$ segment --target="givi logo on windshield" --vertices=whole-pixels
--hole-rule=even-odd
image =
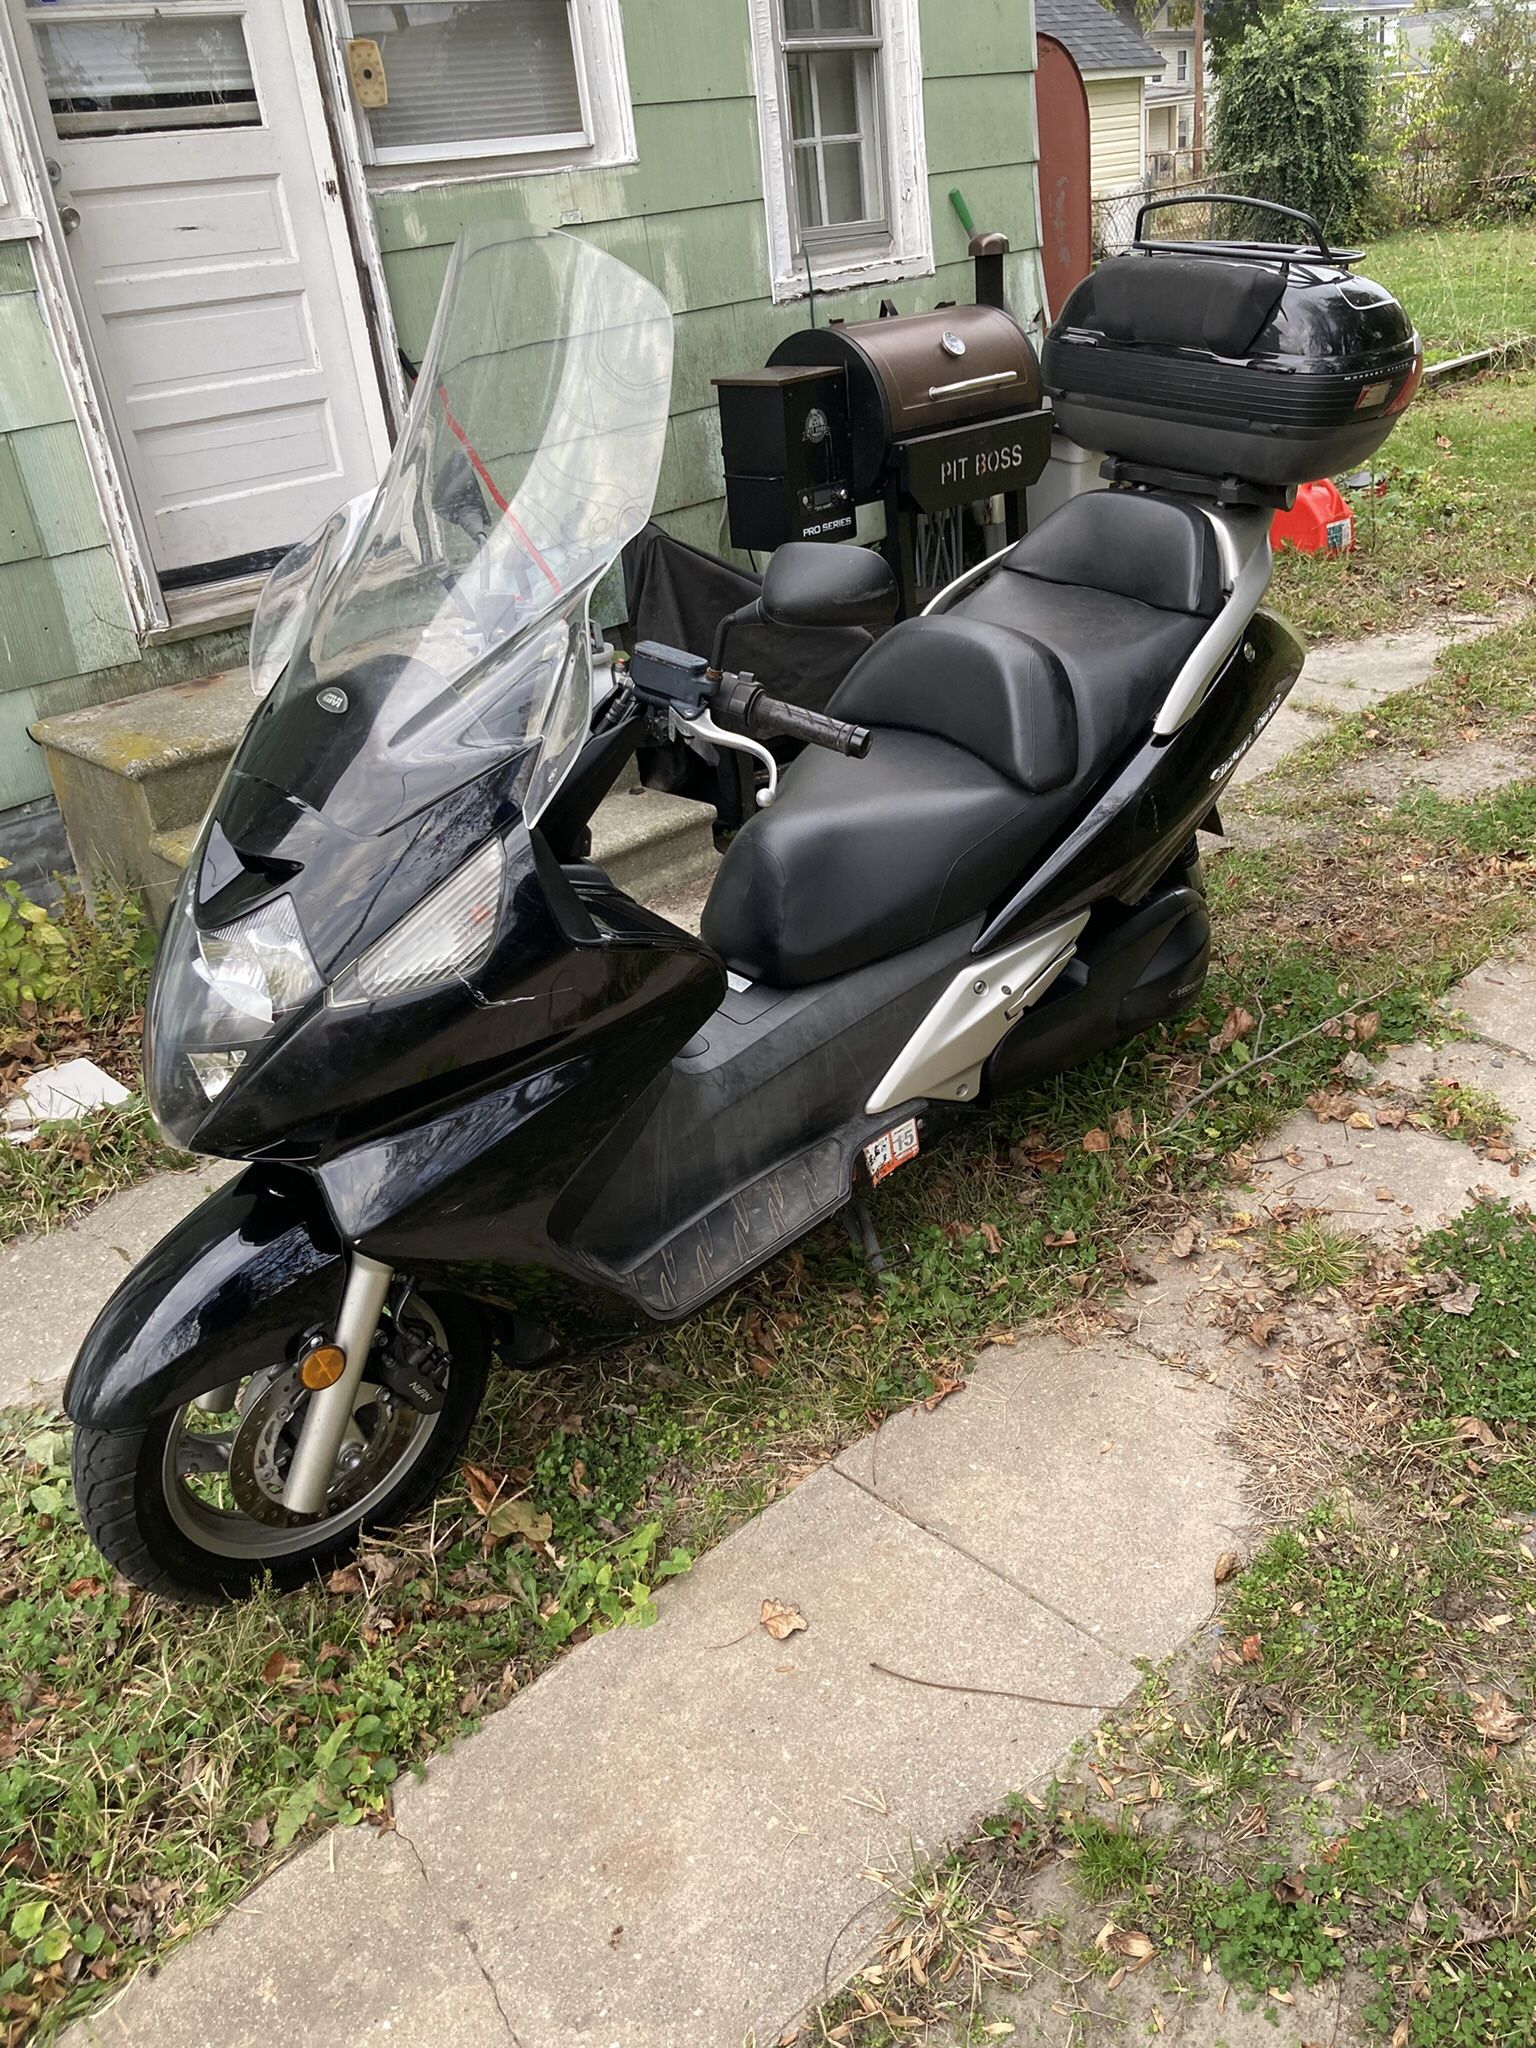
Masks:
[[[344,713],[349,708],[349,699],[345,691],[337,687],[330,686],[318,692],[315,700],[318,706],[329,713],[338,714]]]

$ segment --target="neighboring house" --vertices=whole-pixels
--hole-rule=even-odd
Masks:
[[[1036,30],[1056,39],[1068,50],[1084,79],[1089,107],[1093,196],[1113,195],[1139,185],[1143,177],[1146,144],[1144,90],[1148,77],[1158,71],[1162,58],[1135,26],[1134,12],[1127,18],[1106,8],[1100,0],[1035,0]]]
[[[722,537],[722,481],[712,375],[760,366],[780,336],[805,322],[808,269],[822,315],[870,316],[889,292],[905,310],[972,295],[965,234],[947,195],[958,185],[977,223],[1012,237],[1007,289],[1022,318],[1038,308],[1032,9],[1028,0],[210,0],[0,0],[0,854],[58,858],[42,761],[26,730],[38,718],[237,665],[260,579],[283,551],[379,476],[404,399],[400,359],[422,352],[451,242],[467,224],[505,216],[583,233],[654,278],[678,317],[674,410],[657,508],[673,532],[712,549]]]
[[[1325,11],[1341,13],[1355,20],[1370,44],[1378,66],[1389,73],[1421,69],[1427,64],[1435,37],[1442,28],[1465,27],[1466,13],[1434,12],[1417,7],[1412,0],[1316,0]]]
[[[1153,179],[1166,180],[1194,174],[1193,152],[1195,131],[1194,38],[1192,25],[1170,26],[1170,7],[1164,3],[1152,18],[1145,31],[1161,57],[1161,67],[1147,83],[1147,169]],[[1206,110],[1207,133],[1214,99],[1214,82],[1207,65]],[[1135,19],[1133,0],[1119,0],[1118,11]]]

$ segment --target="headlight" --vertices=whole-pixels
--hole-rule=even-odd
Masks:
[[[334,980],[328,999],[336,1007],[357,1006],[382,997],[423,990],[469,973],[486,961],[496,940],[505,876],[505,852],[501,841],[493,838],[480,848],[462,867]]]
[[[265,1030],[280,1013],[297,1007],[320,989],[320,979],[302,933],[292,899],[285,894],[228,925],[198,935],[198,957],[194,968],[230,1011]]]

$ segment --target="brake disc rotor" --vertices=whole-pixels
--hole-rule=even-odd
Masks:
[[[242,1512],[261,1523],[287,1528],[309,1525],[347,1511],[375,1488],[381,1475],[403,1453],[416,1428],[418,1417],[386,1389],[370,1386],[364,1390],[372,1395],[355,1415],[364,1442],[344,1443],[328,1488],[325,1508],[318,1515],[298,1514],[284,1505],[282,1494],[307,1394],[297,1364],[274,1375],[243,1411],[230,1453],[226,1476],[235,1502]]]

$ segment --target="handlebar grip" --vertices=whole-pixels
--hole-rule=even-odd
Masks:
[[[751,705],[747,722],[755,737],[777,736],[827,748],[854,758],[863,758],[869,750],[871,735],[869,729],[833,718],[759,693]]]

